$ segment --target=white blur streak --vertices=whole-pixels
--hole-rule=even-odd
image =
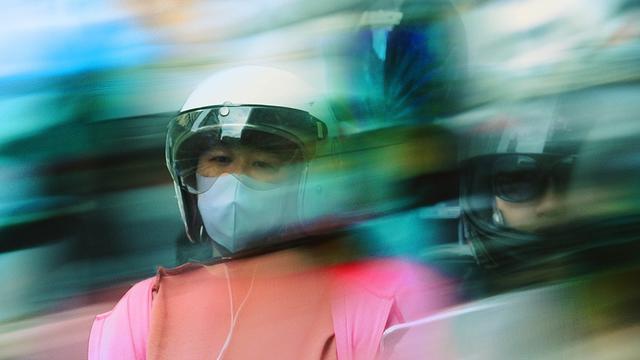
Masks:
[[[87,344],[89,331],[94,318],[98,314],[109,310],[113,307],[113,303],[101,303],[47,315],[30,317],[24,320],[9,322],[0,324],[0,359],[46,359],[50,360],[61,359],[75,359],[87,353]]]
[[[425,326],[438,321],[456,318],[456,317],[476,312],[481,312],[483,311],[501,307],[506,305],[508,303],[499,301],[494,303],[483,303],[461,306],[454,308],[410,322],[397,324],[385,329],[383,333],[383,337],[388,336],[396,332],[419,326]]]
[[[622,0],[607,1],[601,0],[586,2],[575,0],[540,0],[530,1],[511,1],[489,2],[467,11],[461,15],[466,28],[468,46],[469,70],[472,81],[470,85],[470,103],[479,103],[498,98],[502,99],[527,97],[581,87],[640,78],[637,67],[640,60],[640,15],[638,11],[628,10],[622,13],[618,9]]]
[[[15,1],[8,4],[3,4],[4,11],[0,12],[0,22],[2,26],[0,33],[0,54],[5,54],[0,60],[0,77],[36,72],[51,66],[47,59],[47,54],[51,41],[59,41],[59,34],[76,28],[79,32],[83,27],[94,24],[109,23],[128,19],[132,16],[119,8],[113,6],[107,1]]]
[[[620,1],[611,1],[603,2],[593,1],[587,7],[583,0],[565,0],[561,1],[553,0],[540,0],[514,1],[502,3],[491,3],[485,11],[491,11],[496,18],[496,24],[500,24],[504,33],[517,33],[526,32],[572,14],[578,14],[581,20],[588,22],[601,20],[607,14],[607,10]]]
[[[70,27],[93,23],[118,20],[130,16],[126,11],[113,5],[111,1],[88,1],[14,1],[9,4],[3,3],[3,7],[9,11],[0,12],[0,19],[3,24],[3,29],[0,34],[7,36],[11,31],[24,31],[57,27]]]
[[[636,299],[633,292],[621,287],[618,292],[605,297],[585,299],[579,296],[596,290],[595,284],[603,284],[615,279],[615,275],[608,277],[583,278],[579,281],[567,281],[553,285],[502,294],[458,306],[420,320],[396,326],[386,331],[381,345],[386,359],[423,359],[427,358],[483,360],[522,359],[635,359],[640,347],[637,338],[640,332],[640,327],[624,321],[625,312],[616,312],[611,309],[619,310]],[[432,338],[444,334],[448,335],[441,339],[445,342],[421,346]]]

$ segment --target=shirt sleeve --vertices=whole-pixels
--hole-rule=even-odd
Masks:
[[[389,324],[411,322],[433,314],[455,304],[457,300],[455,294],[455,285],[453,281],[443,276],[433,269],[422,265],[407,262],[397,267],[400,268],[397,286],[394,295],[394,303]]]
[[[149,331],[149,319],[151,307],[153,289],[157,278],[150,278],[136,284],[125,294],[111,311],[96,316],[91,331],[89,341],[88,360],[146,360],[146,347]]]
[[[339,265],[334,271],[339,291],[332,304],[335,335],[338,357],[348,359],[373,359],[382,349],[389,359],[411,359],[428,358],[439,359],[440,352],[435,345],[441,346],[440,340],[445,334],[439,334],[435,337],[429,336],[429,342],[422,338],[422,334],[414,331],[407,335],[407,330],[393,331],[393,329],[434,314],[453,303],[451,282],[429,267],[400,259],[389,258]],[[394,333],[386,339],[382,338],[389,328]]]
[[[420,358],[453,359],[450,338],[451,330],[447,324],[437,321],[438,314],[442,311],[456,303],[454,282],[442,276],[432,269],[423,266],[412,264],[402,264],[398,283],[394,295],[394,300],[380,345],[381,359],[416,359]]]

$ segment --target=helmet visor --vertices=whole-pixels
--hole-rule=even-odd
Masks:
[[[239,106],[223,106],[196,110],[181,114],[170,124],[166,150],[167,164],[174,179],[180,187],[194,194],[199,194],[209,189],[217,177],[225,173],[243,175],[243,178],[252,179],[252,184],[277,185],[288,179],[291,175],[292,169],[312,155],[316,140],[322,135],[322,123],[305,112],[288,108]]]
[[[514,154],[508,155],[496,156],[493,161],[492,172],[494,194],[505,201],[517,203],[532,201],[542,196],[549,186],[553,183],[554,191],[558,193],[564,193],[567,189],[570,178],[575,161],[575,156],[559,157],[561,156],[530,154]]]

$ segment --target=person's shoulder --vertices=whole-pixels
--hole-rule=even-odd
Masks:
[[[152,294],[157,285],[157,275],[140,281],[132,285],[129,289],[120,299],[113,309],[113,310],[97,315],[96,319],[102,319],[115,316],[114,313],[118,314],[118,310],[126,308],[145,306],[150,305]],[[127,310],[126,313],[130,313]]]
[[[157,282],[157,277],[151,277],[134,284],[120,299],[113,309],[107,312],[97,315],[91,329],[88,350],[90,359],[135,358],[145,358],[145,351],[153,292]]]
[[[134,298],[151,296],[152,293],[157,285],[157,274],[156,276],[150,277],[143,280],[139,281],[133,285],[125,295],[125,297]]]
[[[426,265],[409,260],[400,258],[377,258],[373,259],[366,259],[339,265],[334,268],[334,272],[338,281],[354,286],[359,286],[379,296],[391,297],[400,291],[407,288],[424,287],[439,287],[450,282],[448,279],[433,268]]]

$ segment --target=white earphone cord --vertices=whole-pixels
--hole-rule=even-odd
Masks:
[[[227,282],[227,286],[230,302],[230,312],[231,318],[229,331],[224,343],[216,359],[221,360],[223,357],[223,355],[230,343],[231,338],[238,319],[239,314],[249,297],[252,291],[255,279],[256,269],[257,265],[253,270],[252,278],[249,289],[234,316],[233,309],[233,297],[230,278],[226,263],[223,263],[225,273]]]

